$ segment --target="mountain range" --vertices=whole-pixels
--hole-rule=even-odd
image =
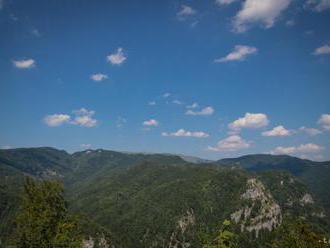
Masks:
[[[56,179],[62,181],[65,187],[65,193],[71,212],[84,217],[82,223],[85,234],[86,248],[90,243],[97,244],[103,237],[109,247],[202,247],[203,240],[215,236],[224,220],[230,220],[233,224],[235,231],[239,236],[239,247],[263,247],[274,238],[275,230],[293,219],[302,218],[319,231],[325,233],[330,233],[330,194],[328,190],[330,183],[330,162],[318,162],[281,155],[276,156],[261,154],[211,161],[188,156],[165,154],[153,154],[118,152],[100,149],[83,151],[70,154],[63,150],[47,147],[24,148],[0,150],[0,244],[5,244],[10,237],[14,226],[15,214],[19,206],[19,196],[26,176],[44,180]]]

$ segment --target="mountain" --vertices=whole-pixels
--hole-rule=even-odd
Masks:
[[[19,149],[0,150],[0,237],[3,242],[9,237],[14,226],[13,222],[19,203],[19,196],[25,176],[46,180],[55,179],[63,181],[71,212],[82,216],[82,228],[86,236],[86,243],[92,243],[96,234],[101,238],[107,236],[116,247],[201,247],[205,240],[213,240],[221,228],[221,224],[226,218],[231,221],[241,247],[264,247],[274,239],[275,229],[294,219],[303,218],[321,233],[330,233],[329,196],[326,192],[330,183],[329,164],[300,159],[288,156],[253,155],[213,162],[195,159],[190,162],[178,155],[131,153],[111,151],[101,149],[78,152],[69,155],[66,151],[43,147]]]
[[[317,162],[313,161],[289,156],[285,155],[276,155],[258,154],[256,155],[249,155],[236,158],[230,158],[218,160],[216,163],[223,166],[236,167],[242,168],[252,172],[257,172],[277,170],[282,170],[290,172],[304,182],[308,187],[310,191],[314,193],[317,198],[322,202],[327,209],[330,209],[330,192],[327,190],[330,185],[330,162]]]

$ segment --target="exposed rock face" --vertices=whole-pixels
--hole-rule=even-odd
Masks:
[[[242,208],[231,214],[231,218],[236,224],[240,224],[242,232],[246,231],[250,232],[255,231],[256,238],[258,238],[260,230],[267,230],[271,231],[280,225],[282,221],[282,217],[281,210],[280,206],[276,203],[271,194],[267,192],[264,186],[261,182],[254,178],[247,181],[247,190],[241,196],[242,199],[245,200],[245,204]]]
[[[193,209],[189,209],[189,211],[188,209],[185,215],[184,215],[178,220],[176,230],[172,233],[168,247],[169,248],[186,248],[191,247],[191,245],[185,238],[185,234],[189,226],[194,226],[196,222],[194,213]]]
[[[314,201],[311,195],[307,193],[300,199],[300,203],[303,207],[304,206],[308,204],[313,204],[314,202]]]
[[[94,246],[98,247],[103,248],[109,248],[110,246],[107,241],[104,237],[102,237],[97,240],[90,236],[89,235],[89,239],[83,240],[82,248],[94,248]],[[96,245],[97,243],[97,246]]]

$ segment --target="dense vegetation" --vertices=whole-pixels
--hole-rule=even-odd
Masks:
[[[124,247],[255,247],[328,247],[326,243],[318,241],[330,234],[329,214],[329,193],[325,194],[330,183],[329,163],[320,163],[284,156],[256,155],[234,159],[221,160],[216,163],[203,163],[200,159],[196,164],[185,161],[179,156],[159,154],[136,154],[99,150],[90,150],[71,154],[51,148],[0,150],[0,241],[5,244],[12,240],[23,240],[28,236],[31,242],[47,242],[45,247],[73,247],[80,246],[82,238],[84,245]],[[65,201],[60,183],[46,181],[51,179],[61,180],[65,187]],[[55,227],[41,234],[38,230],[47,228],[50,223]],[[38,181],[27,180],[24,188],[24,176]],[[311,178],[316,175],[321,179],[317,182]],[[70,245],[61,246],[60,241]],[[31,245],[17,247],[37,247]],[[36,236],[26,235],[33,232]],[[32,227],[26,223],[34,223]]]

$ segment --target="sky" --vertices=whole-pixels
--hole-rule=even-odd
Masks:
[[[121,151],[182,154],[214,159],[257,153],[284,154],[321,161],[330,159],[330,0],[175,0],[161,1],[143,0],[139,1],[127,0],[116,1],[106,0],[0,0],[0,148],[51,146],[71,152],[99,148]]]

